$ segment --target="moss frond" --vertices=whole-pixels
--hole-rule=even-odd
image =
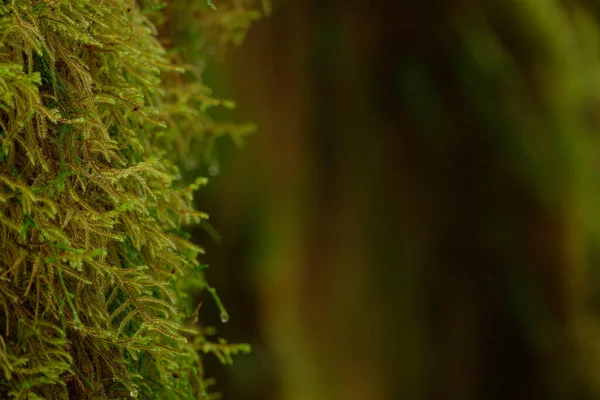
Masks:
[[[169,399],[194,398],[205,392],[201,353],[212,353],[227,364],[234,353],[247,347],[209,342],[203,332],[188,326],[192,317],[185,290],[207,288],[223,308],[212,288],[205,282],[197,256],[204,250],[187,239],[182,230],[185,225],[199,222],[208,216],[192,208],[193,192],[206,183],[205,177],[186,184],[181,178],[180,167],[193,148],[201,152],[211,138],[224,134],[243,137],[252,127],[216,123],[206,112],[212,107],[233,105],[213,98],[199,79],[199,70],[179,64],[177,52],[165,50],[158,35],[164,4],[156,2],[69,0],[10,0],[0,3],[0,377],[0,397],[20,399],[51,398],[112,398],[135,397]],[[256,13],[225,5],[218,16],[205,13],[200,28],[207,33],[230,25],[232,30],[215,37],[236,42]]]

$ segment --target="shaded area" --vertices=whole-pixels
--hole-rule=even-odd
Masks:
[[[223,237],[222,244],[209,247],[209,277],[220,290],[233,318],[229,325],[219,329],[228,337],[254,341],[255,354],[239,361],[223,386],[228,399],[582,399],[598,397],[597,253],[600,222],[597,209],[599,183],[597,162],[599,87],[597,10],[586,2],[536,1],[448,2],[383,2],[376,5],[310,1],[275,1],[273,16],[254,25],[243,47],[234,51],[227,59],[228,74],[208,73],[216,88],[238,100],[240,117],[256,121],[260,128],[241,152],[221,141],[222,169],[201,197]]]

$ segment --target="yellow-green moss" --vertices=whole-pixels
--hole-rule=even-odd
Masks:
[[[207,181],[201,177],[191,184],[183,184],[178,167],[201,137],[213,137],[220,127],[205,114],[208,106],[219,105],[191,68],[173,65],[176,52],[168,53],[158,39],[156,25],[168,20],[168,6],[150,1],[97,0],[9,1],[0,3],[0,398],[33,399],[89,398],[93,399],[134,397],[164,399],[200,398],[205,393],[201,352],[212,352],[227,363],[231,354],[249,348],[209,343],[203,331],[194,323],[198,316],[187,294],[209,287],[203,278],[201,265],[197,258],[203,249],[190,242],[182,227],[207,217],[192,207],[192,194]],[[204,3],[196,16],[199,29],[210,10]]]

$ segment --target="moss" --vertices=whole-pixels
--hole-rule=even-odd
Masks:
[[[0,4],[0,397],[20,399],[103,398],[137,397],[163,399],[197,398],[206,393],[202,353],[213,353],[227,363],[233,353],[249,350],[247,346],[208,341],[207,330],[197,326],[198,309],[191,301],[191,294],[206,288],[227,315],[213,288],[205,282],[198,257],[203,249],[188,240],[184,227],[207,218],[206,214],[192,209],[192,193],[207,182],[203,177],[187,183],[181,179],[180,166],[204,148],[210,139],[230,125],[215,122],[207,115],[207,107],[224,105],[202,84],[200,71],[183,65],[174,45],[169,52],[162,43],[168,43],[168,7],[158,2],[111,0],[101,2],[88,0],[27,1],[11,0]],[[201,21],[215,19],[207,4],[197,10],[198,27],[208,39],[212,33]],[[240,7],[226,6],[218,12],[229,16]],[[157,26],[164,26],[159,39]]]

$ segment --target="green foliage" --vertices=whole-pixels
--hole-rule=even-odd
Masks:
[[[153,1],[32,0],[7,0],[0,7],[0,399],[118,398],[193,399],[206,394],[202,354],[211,352],[226,364],[237,351],[249,351],[248,346],[209,342],[210,329],[196,327],[199,309],[191,304],[190,292],[207,289],[227,315],[213,288],[204,281],[198,257],[204,250],[189,241],[182,227],[207,219],[207,215],[192,208],[192,194],[207,181],[200,177],[189,185],[182,181],[179,167],[208,145],[208,140],[222,133],[243,134],[249,127],[214,122],[206,113],[210,106],[232,106],[213,98],[200,79],[200,71],[173,63],[181,60],[175,46],[168,52],[160,41],[158,26],[168,33],[168,7]],[[231,18],[235,9],[219,6],[220,18]],[[243,27],[238,16],[234,25],[236,43]],[[210,27],[200,22],[198,28],[211,38]],[[205,6],[199,21],[212,12]]]

